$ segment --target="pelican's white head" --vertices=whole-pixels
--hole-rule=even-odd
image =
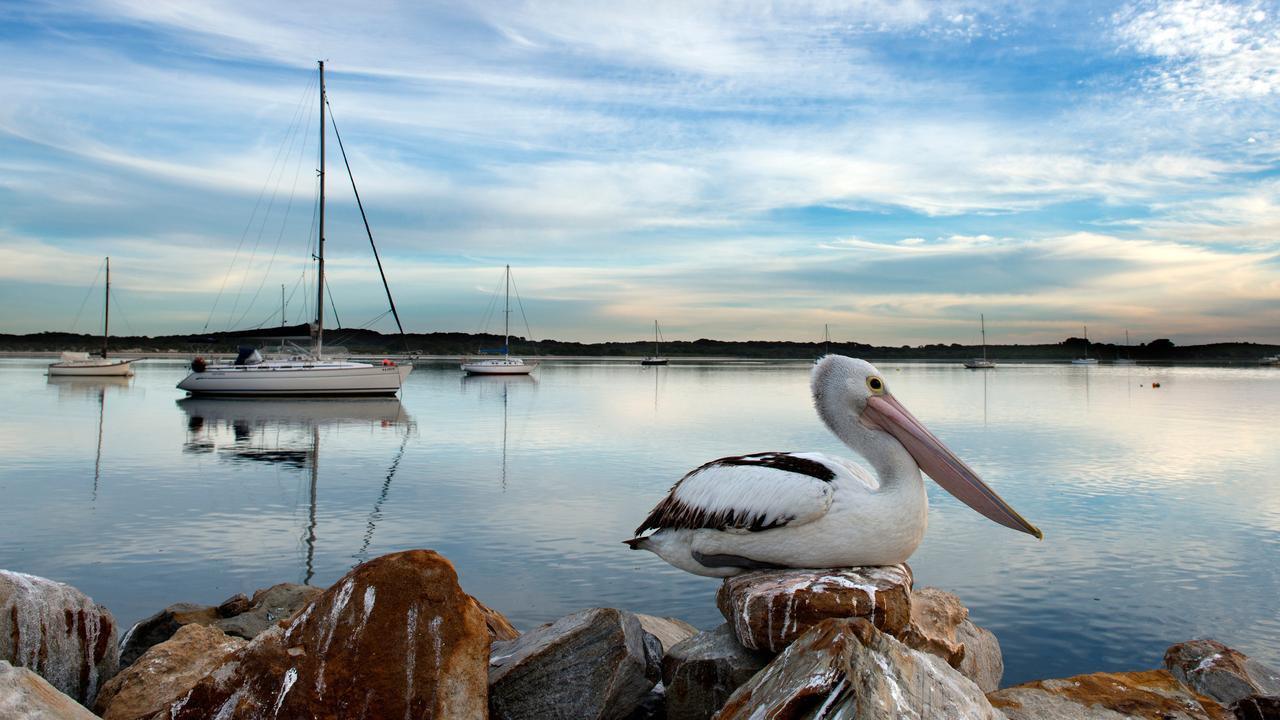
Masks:
[[[1042,532],[1024,519],[980,479],[978,475],[930,432],[893,397],[883,376],[873,365],[862,360],[838,355],[828,355],[821,359],[812,371],[811,386],[817,413],[832,432],[881,471],[904,453],[943,488],[979,513],[1000,524],[1042,538]]]

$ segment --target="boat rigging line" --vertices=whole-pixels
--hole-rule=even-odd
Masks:
[[[94,291],[98,279],[101,275],[105,264],[105,260],[99,263],[97,273],[93,281],[89,286],[84,296],[71,326],[71,332],[74,333],[85,306],[90,296]]]

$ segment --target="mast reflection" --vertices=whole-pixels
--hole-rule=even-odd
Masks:
[[[265,463],[307,472],[308,488],[307,524],[302,535],[305,552],[303,582],[309,585],[315,574],[315,557],[318,534],[318,492],[320,469],[321,430],[331,431],[346,427],[376,428],[393,431],[404,430],[400,447],[387,472],[357,556],[362,556],[367,550],[414,425],[398,398],[325,399],[321,400],[284,399],[245,399],[189,397],[176,402],[186,415],[187,435],[182,452],[215,455],[218,459],[234,463]]]

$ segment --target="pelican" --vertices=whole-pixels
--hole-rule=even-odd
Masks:
[[[847,460],[818,453],[769,452],[718,459],[694,469],[677,482],[626,542],[632,549],[649,550],[677,568],[703,576],[728,577],[755,569],[796,567],[811,568],[887,565],[904,562],[922,541],[927,525],[927,497],[921,469],[958,499],[996,523],[1041,538],[1042,532],[1024,519],[897,401],[879,370],[863,360],[828,354],[811,371],[811,389],[817,413],[829,430],[870,464],[872,473]]]

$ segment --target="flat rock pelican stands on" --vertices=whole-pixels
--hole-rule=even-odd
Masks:
[[[812,370],[811,387],[817,412],[829,430],[870,464],[874,474],[844,459],[817,453],[770,452],[718,459],[687,473],[636,530],[636,537],[625,542],[634,549],[650,550],[676,567],[698,575],[727,578],[753,569],[789,567],[812,568],[886,565],[904,562],[922,541],[927,525],[927,497],[921,470],[968,506],[1001,525],[1041,538],[1043,533],[1025,520],[895,399],[880,372],[866,361],[828,354]]]

